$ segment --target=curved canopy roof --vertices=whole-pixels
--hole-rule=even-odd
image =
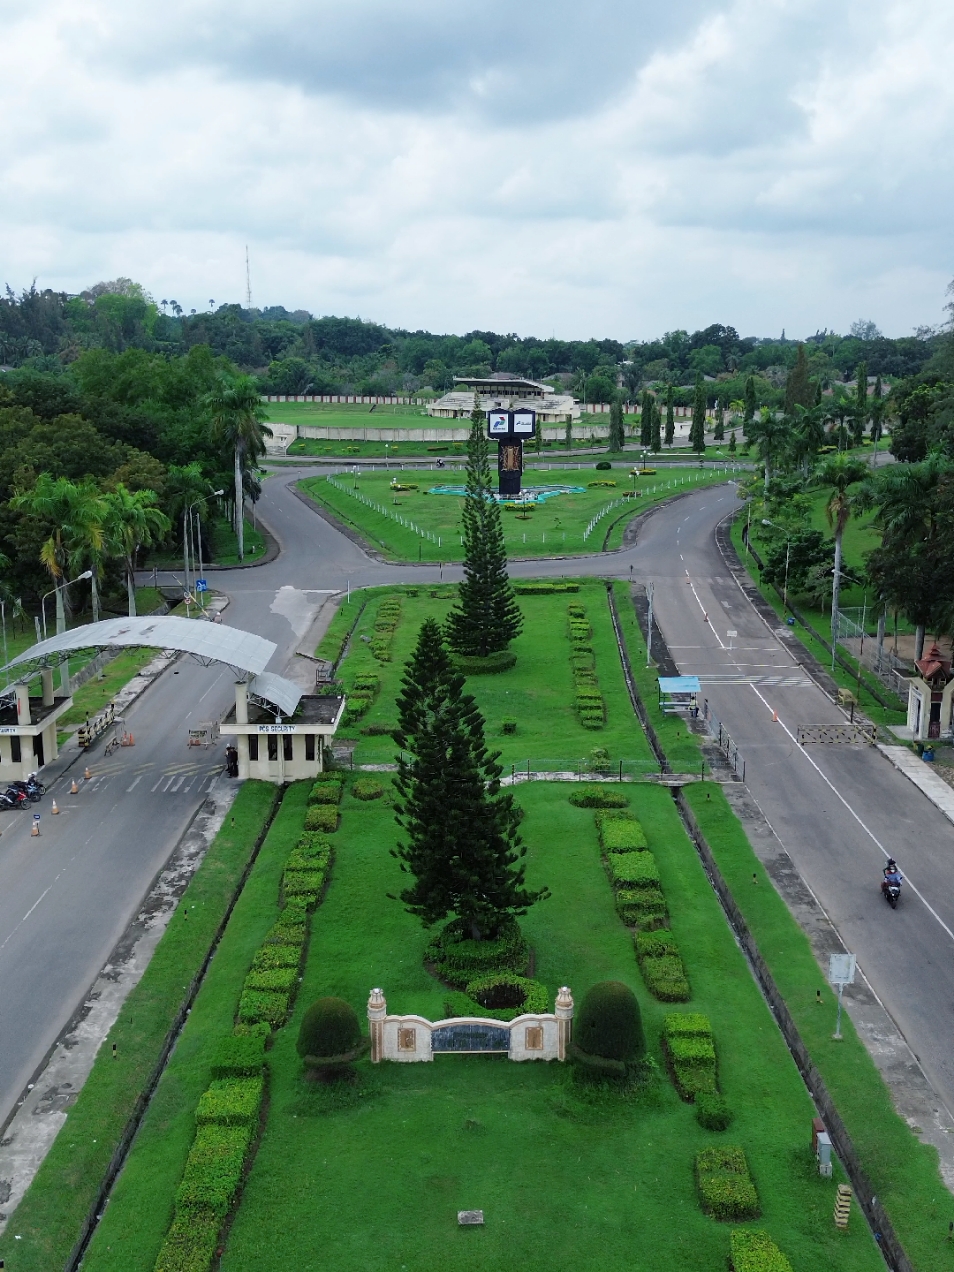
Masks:
[[[273,704],[287,717],[292,717],[302,696],[302,690],[293,682],[276,674],[266,672],[256,675],[247,686],[248,694]]]
[[[254,634],[220,624],[171,616],[147,616],[132,618],[116,618],[81,626],[49,638],[33,646],[11,661],[4,670],[14,673],[17,679],[29,678],[41,668],[58,664],[71,654],[83,651],[113,648],[142,647],[176,650],[190,655],[205,665],[215,662],[226,664],[237,672],[256,676],[263,672],[276,648],[275,643]]]

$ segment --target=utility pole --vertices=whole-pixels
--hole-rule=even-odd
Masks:
[[[246,261],[246,307],[250,312],[252,305],[252,299],[250,281],[250,271],[248,246],[247,244],[245,249]]]
[[[653,608],[654,585],[651,581],[647,586],[648,606],[647,633],[647,669],[652,665],[651,654],[652,642]]]

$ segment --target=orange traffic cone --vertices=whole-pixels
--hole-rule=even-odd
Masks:
[[[39,823],[33,820],[31,832],[31,837],[38,837],[40,834]]]
[[[71,783],[70,794],[77,794],[79,789],[75,779]]]
[[[779,720],[777,710],[773,710],[773,722],[778,722]]]
[[[84,779],[88,781],[92,778],[92,774],[89,767],[87,766],[84,773]]]
[[[52,815],[59,815],[60,811],[54,798],[52,803],[51,812]]]

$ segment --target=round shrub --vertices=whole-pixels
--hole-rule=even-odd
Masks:
[[[587,808],[619,808],[627,806],[629,802],[627,795],[617,787],[606,785],[583,785],[573,790],[569,797],[569,802],[575,806]]]
[[[549,1011],[549,995],[545,986],[533,980],[509,972],[497,972],[471,980],[466,986],[465,993],[471,999],[500,1019],[508,1021],[526,1013],[541,1014]]]
[[[501,971],[522,973],[526,968],[529,957],[529,947],[515,919],[508,919],[493,936],[479,941],[471,939],[462,922],[456,919],[448,923],[425,949],[425,962],[434,962],[439,976],[447,983],[462,988],[478,977]]]
[[[332,1061],[350,1059],[360,1047],[362,1040],[361,1029],[357,1014],[351,1005],[338,997],[328,996],[318,1000],[309,1007],[303,1018],[297,1043],[298,1055],[307,1060]]]
[[[696,1095],[695,1104],[696,1119],[701,1126],[712,1131],[722,1131],[728,1128],[734,1118],[734,1114],[723,1095],[707,1092],[700,1092]]]
[[[452,660],[457,670],[465,676],[493,674],[498,674],[509,670],[515,666],[517,659],[516,654],[508,650],[502,650],[483,657],[475,656],[455,656]]]
[[[598,470],[609,470],[612,468],[612,464],[609,461],[603,460],[595,463],[595,468]]]
[[[638,1002],[631,989],[619,981],[605,981],[594,985],[586,995],[574,1025],[573,1036],[577,1049],[589,1056],[629,1064],[641,1058],[645,1051],[645,1041]]]
[[[379,798],[384,795],[385,789],[381,782],[374,778],[368,777],[363,777],[356,780],[353,784],[351,790],[353,797],[360,800],[369,801]]]

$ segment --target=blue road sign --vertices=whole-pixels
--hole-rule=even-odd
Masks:
[[[40,820],[40,816],[42,816],[38,813],[35,813],[33,816],[34,821],[39,822]]]
[[[208,589],[207,579],[195,579],[195,592],[206,592]]]

